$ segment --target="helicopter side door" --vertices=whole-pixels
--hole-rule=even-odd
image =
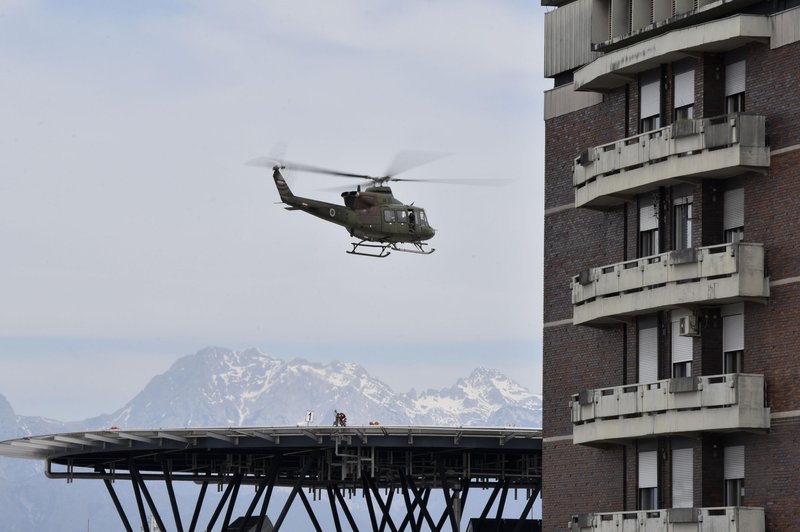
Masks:
[[[414,230],[415,225],[410,222],[415,219],[414,211],[405,207],[400,208],[396,207],[384,207],[383,212],[383,232],[390,235],[407,235]]]

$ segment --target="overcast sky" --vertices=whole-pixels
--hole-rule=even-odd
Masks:
[[[0,391],[20,413],[75,420],[117,409],[178,358],[212,344],[232,348],[258,347],[274,357],[357,362],[398,391],[449,386],[476,366],[496,367],[536,391],[541,391],[541,259],[543,206],[542,7],[529,0],[172,1],[135,2],[6,0],[0,3],[0,344]],[[417,149],[450,153],[448,157],[408,172],[404,177],[514,179],[500,189],[399,183],[392,187],[398,199],[424,207],[436,232],[430,257],[396,253],[382,260],[346,255],[350,239],[345,229],[281,207],[268,171],[243,164],[280,148],[290,160],[359,173],[381,174],[400,150]],[[290,180],[294,193],[340,203],[339,193],[321,190],[350,182],[299,173]]]

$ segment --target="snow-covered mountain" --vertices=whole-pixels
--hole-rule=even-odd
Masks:
[[[153,378],[137,396],[113,414],[87,420],[85,428],[101,428],[113,425],[131,428],[157,427],[291,425],[303,421],[307,410],[315,411],[315,425],[332,423],[334,409],[346,412],[350,424],[366,424],[371,421],[394,425],[442,425],[541,426],[541,398],[494,370],[479,368],[450,388],[400,394],[356,364],[336,362],[324,365],[297,359],[286,361],[271,357],[256,349],[237,351],[216,347],[210,347],[178,360],[167,372]]]

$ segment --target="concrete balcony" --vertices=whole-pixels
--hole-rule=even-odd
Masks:
[[[765,276],[764,249],[762,244],[739,242],[674,251],[586,270],[572,279],[573,323],[594,326],[613,325],[633,316],[667,309],[697,305],[720,305],[745,301],[765,301],[769,296],[769,279]]]
[[[718,508],[679,508],[643,511],[583,514],[574,516],[569,525],[569,532],[765,532],[765,516],[763,508],[753,507],[720,507]]]
[[[770,164],[770,150],[766,142],[766,117],[753,114],[732,114],[718,117],[679,121],[666,127],[589,149],[576,158],[573,167],[573,183],[575,191],[575,206],[605,209],[635,199],[636,195],[691,178],[725,178],[751,171],[767,172]]]
[[[624,443],[632,439],[688,433],[708,432],[762,431],[770,427],[770,410],[764,404],[765,384],[764,375],[742,374],[722,375],[668,379],[651,383],[587,390],[574,396],[570,404],[573,427],[573,440],[574,444]]]
[[[671,31],[636,43],[603,55],[574,73],[574,85],[576,90],[608,91],[627,84],[635,74],[657,67],[661,64],[674,62],[697,53],[706,52],[722,53],[738,48],[750,42],[769,42],[772,32],[770,18],[765,15],[740,14],[726,18]]]

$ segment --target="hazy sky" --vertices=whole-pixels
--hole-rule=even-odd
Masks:
[[[397,390],[448,386],[478,365],[498,368],[536,391],[541,391],[541,260],[543,201],[542,40],[543,12],[537,2],[519,0],[365,1],[71,1],[6,0],[0,3],[0,354],[0,389],[19,413],[74,420],[117,409],[179,357],[211,344],[233,348],[258,347],[274,357],[356,362]],[[382,260],[348,256],[350,238],[344,229],[282,208],[268,170],[245,166],[246,161],[282,146],[288,159],[360,173],[381,174],[399,150],[438,150],[452,155],[403,175],[420,178],[511,178],[516,181],[502,189],[397,183],[392,188],[399,199],[425,208],[436,232],[430,257],[396,253]],[[300,173],[289,181],[295,193],[339,203],[338,193],[320,190],[350,182]]]

